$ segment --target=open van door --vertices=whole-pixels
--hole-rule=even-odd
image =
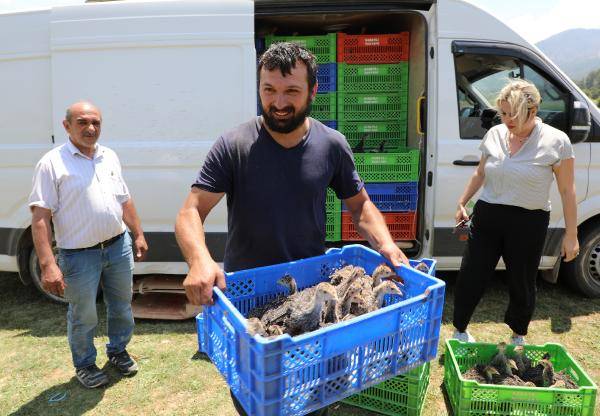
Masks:
[[[435,238],[434,257],[446,257],[444,264],[459,268],[464,245],[452,233],[457,202],[482,155],[478,148],[487,130],[500,121],[495,109],[495,99],[502,87],[511,79],[522,78],[534,83],[541,93],[542,101],[538,115],[544,122],[565,132],[571,138],[575,152],[577,201],[581,202],[586,197],[590,159],[590,144],[582,141],[581,131],[587,129],[589,133],[589,125],[575,125],[581,122],[577,116],[578,111],[587,105],[585,99],[563,79],[562,75],[538,54],[524,47],[508,43],[442,39],[439,47],[450,51],[440,63],[440,70],[448,75],[444,94],[444,109],[439,111],[438,122],[445,133],[438,135],[438,177],[443,177],[445,186],[439,186],[436,191],[436,200],[445,202],[436,206]],[[560,253],[560,244],[564,231],[564,224],[561,201],[556,186],[551,186],[552,211],[549,230],[541,264],[542,268],[553,268]]]

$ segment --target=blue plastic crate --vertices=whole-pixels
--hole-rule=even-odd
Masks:
[[[263,38],[255,38],[255,47],[257,58],[265,51],[265,39]]]
[[[325,64],[319,64],[317,71],[318,93],[335,92],[337,88],[337,63],[327,63]]]
[[[417,207],[418,193],[418,182],[403,182],[401,183],[366,183],[365,188],[371,200],[380,211],[384,212],[415,211]],[[348,211],[347,207],[343,204],[342,211]]]
[[[331,121],[322,121],[320,122],[329,127],[333,129],[337,129],[337,121],[333,120]]]
[[[331,249],[324,255],[272,266],[228,273],[226,295],[217,288],[213,289],[215,304],[204,308],[197,318],[200,347],[214,363],[247,413],[258,416],[285,415],[302,415],[328,405],[395,376],[406,372],[436,357],[444,298],[445,286],[444,282],[409,267],[400,267],[396,272],[405,279],[404,298],[388,299],[384,308],[349,321],[326,327],[313,332],[294,337],[283,335],[271,340],[257,336],[251,337],[245,331],[245,315],[252,309],[283,293],[275,281],[286,273],[292,273],[301,289],[327,280],[332,271],[348,264],[363,266],[369,274],[385,259],[376,252],[361,245],[351,245],[338,249]],[[430,273],[435,273],[435,261],[430,260]]]

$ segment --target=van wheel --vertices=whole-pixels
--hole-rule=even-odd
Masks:
[[[578,291],[586,297],[595,298],[600,298],[600,223],[596,223],[584,232],[580,241],[580,254],[575,259],[568,263],[563,263],[560,268],[564,268],[565,276],[572,288]]]
[[[41,281],[41,269],[39,263],[37,254],[35,249],[32,245],[30,252],[29,259],[29,268],[31,279],[35,287],[46,297],[56,302],[61,303],[67,303],[66,299],[62,296],[58,296],[46,291],[42,286]],[[55,246],[53,246],[53,251],[56,256],[56,250],[57,250]]]

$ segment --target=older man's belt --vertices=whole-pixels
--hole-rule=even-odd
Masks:
[[[118,240],[123,236],[125,232],[122,233],[117,235],[111,238],[101,242],[93,246],[84,248],[66,249],[61,249],[61,250],[69,252],[73,252],[80,251],[96,249],[104,249],[108,247],[114,243]]]

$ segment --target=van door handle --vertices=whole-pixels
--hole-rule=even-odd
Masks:
[[[477,166],[479,163],[479,161],[472,161],[458,160],[454,160],[453,163],[453,165],[464,166]]]

